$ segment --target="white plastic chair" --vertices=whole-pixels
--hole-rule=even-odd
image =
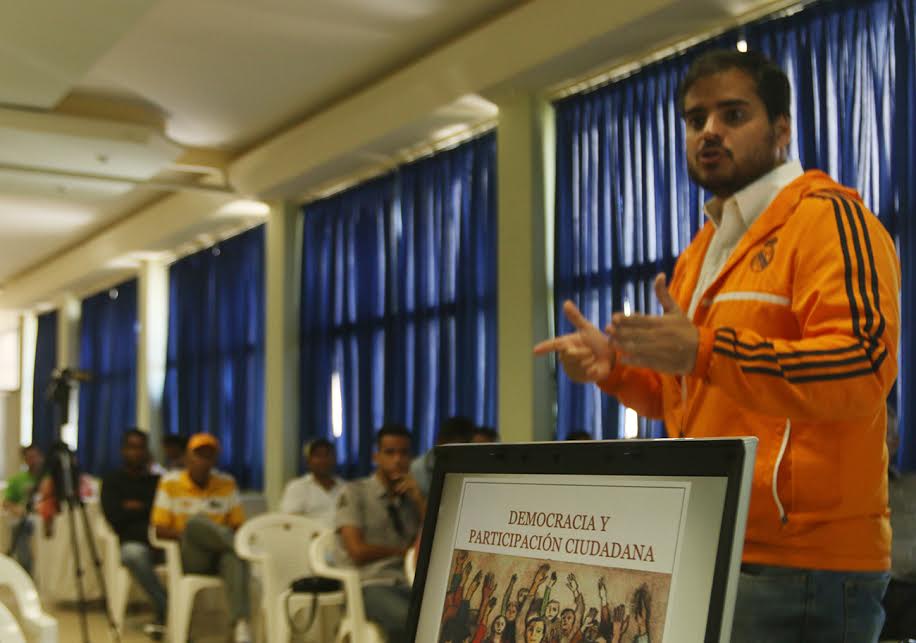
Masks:
[[[412,586],[414,581],[416,571],[417,549],[416,547],[409,547],[405,555],[404,560],[405,573],[408,584]]]
[[[346,603],[346,609],[335,642],[340,643],[349,638],[350,643],[385,643],[385,636],[379,627],[366,619],[361,582],[356,569],[334,566],[328,563],[336,537],[334,531],[325,531],[312,541],[309,551],[309,555],[313,570],[316,575],[339,579],[343,584]]]
[[[131,579],[129,571],[121,564],[120,545],[119,539],[113,531],[104,516],[100,516],[96,523],[96,538],[100,555],[102,559],[102,569],[106,587],[108,608],[111,615],[119,632],[123,632],[123,626],[130,588]]]
[[[290,639],[286,600],[291,582],[300,577],[314,575],[309,560],[308,544],[324,530],[321,524],[304,516],[275,513],[265,513],[245,522],[235,535],[235,551],[242,558],[262,565],[262,607],[265,617],[268,639],[272,643],[287,643]],[[330,607],[344,608],[344,592],[333,592],[319,595],[316,605],[318,616],[315,620],[319,632],[327,631],[325,619]],[[313,597],[293,594],[289,604],[298,606],[311,605]]]
[[[0,554],[0,586],[10,587],[16,601],[18,611],[22,620],[21,627],[28,634],[30,639],[39,643],[58,643],[58,621],[43,611],[34,583],[31,578],[18,563],[6,556]],[[5,634],[6,630],[0,625],[0,634]],[[7,642],[5,636],[0,636],[0,640]]]
[[[7,643],[27,643],[17,621],[14,616],[4,604],[0,603],[0,641]]]
[[[127,606],[129,602],[133,579],[128,568],[121,563],[120,540],[111,528],[104,516],[99,516],[95,528],[95,533],[100,556],[102,560],[102,569],[106,586],[108,607],[118,631],[122,633]],[[165,571],[165,566],[159,566],[156,571]]]
[[[263,494],[255,492],[241,492],[239,496],[239,501],[247,521],[268,511],[267,497]]]
[[[219,577],[210,575],[188,574],[183,573],[179,543],[174,540],[157,539],[154,526],[150,525],[149,538],[151,544],[165,551],[167,574],[167,591],[168,595],[167,624],[168,637],[171,643],[188,643],[188,634],[195,597],[201,591],[215,589],[223,590],[223,582]]]

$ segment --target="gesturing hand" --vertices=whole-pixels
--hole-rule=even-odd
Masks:
[[[659,372],[686,375],[692,372],[695,364],[699,342],[699,331],[690,319],[681,311],[668,290],[664,273],[655,277],[655,292],[664,312],[662,316],[637,314],[628,316],[621,313],[615,313],[607,330],[610,336],[612,345],[620,354],[621,361],[628,365],[648,368]]]
[[[614,608],[612,616],[612,635],[610,643],[621,643],[623,635],[628,629],[630,620],[628,615],[626,615],[626,610],[625,606],[621,604]]]
[[[615,357],[609,342],[609,337],[603,333],[593,324],[584,317],[572,301],[567,300],[563,306],[564,314],[576,329],[573,333],[563,335],[541,342],[534,347],[534,354],[540,356],[554,351],[569,379],[580,383],[601,381],[608,377],[614,365]]]
[[[571,573],[567,577],[567,586],[574,595],[579,595],[579,590],[578,583],[575,575]]]

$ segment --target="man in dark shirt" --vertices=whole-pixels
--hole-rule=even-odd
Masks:
[[[148,531],[150,516],[159,478],[149,471],[150,457],[147,434],[133,427],[123,434],[121,444],[123,466],[109,473],[103,480],[101,496],[102,507],[105,517],[119,538],[122,562],[130,571],[134,578],[152,600],[156,613],[156,622],[147,631],[152,634],[158,633],[165,621],[166,609],[166,593],[154,570],[156,556],[148,541]]]

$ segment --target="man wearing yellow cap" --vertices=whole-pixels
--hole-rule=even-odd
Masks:
[[[184,469],[170,472],[160,480],[150,521],[160,538],[175,539],[180,542],[183,569],[187,573],[220,575],[225,585],[232,619],[235,624],[235,643],[250,643],[248,580],[247,567],[234,551],[234,532],[245,520],[235,482],[231,475],[214,470],[220,446],[216,437],[205,432],[190,436]]]

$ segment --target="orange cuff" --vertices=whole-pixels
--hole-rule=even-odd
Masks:
[[[604,392],[610,395],[613,395],[622,378],[622,374],[624,369],[620,363],[620,355],[618,351],[615,351],[614,358],[614,365],[606,379],[594,383]]]
[[[704,379],[708,373],[713,353],[713,347],[715,339],[715,329],[702,326],[698,328],[699,334],[699,340],[694,368],[690,376]]]

